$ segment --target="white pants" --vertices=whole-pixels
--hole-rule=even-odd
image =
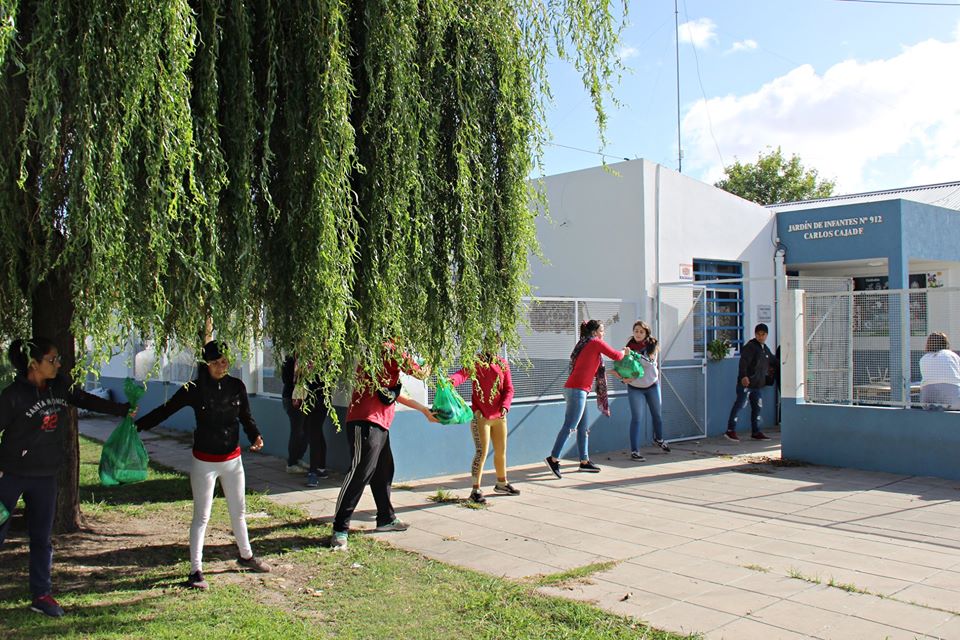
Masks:
[[[205,534],[211,511],[216,481],[218,477],[228,506],[233,531],[241,557],[248,558],[253,555],[249,540],[245,517],[245,476],[241,456],[222,462],[207,462],[193,458],[190,477],[194,506],[194,510],[190,533],[191,572],[202,571],[202,556]]]

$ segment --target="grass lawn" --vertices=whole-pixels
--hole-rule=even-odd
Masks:
[[[100,487],[97,475],[100,444],[81,439],[81,495],[87,528],[55,539],[54,594],[68,612],[62,619],[51,619],[30,611],[27,590],[27,543],[22,512],[17,511],[7,544],[0,549],[0,638],[284,638],[516,639],[527,638],[558,639],[643,638],[669,640],[683,637],[650,629],[641,623],[604,612],[590,605],[539,594],[536,584],[519,583],[445,565],[360,535],[352,536],[348,553],[332,553],[326,546],[331,528],[293,509],[276,505],[261,495],[248,495],[249,527],[254,550],[275,567],[270,574],[251,574],[239,570],[224,499],[217,497],[207,537],[203,567],[211,590],[197,593],[180,586],[188,571],[188,531],[192,508],[188,478],[177,473],[155,467],[146,483],[111,488]]]

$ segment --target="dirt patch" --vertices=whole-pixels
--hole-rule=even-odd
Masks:
[[[748,463],[753,464],[758,464],[769,465],[775,467],[803,467],[810,466],[808,463],[800,461],[785,459],[779,457],[761,456],[749,456],[745,458]]]
[[[159,591],[186,589],[183,584],[189,569],[189,514],[165,511],[135,515],[116,513],[85,515],[83,529],[78,532],[54,536],[53,582],[55,594],[108,594],[116,592],[137,592],[136,596],[124,598],[127,602],[153,597]],[[236,564],[237,550],[230,528],[208,526],[204,550],[204,573],[213,588],[240,583],[252,600],[301,615],[306,613],[295,605],[302,598],[322,596],[322,592],[308,586],[316,571],[295,562],[284,561],[282,550],[289,547],[304,548],[319,541],[311,539],[291,538],[290,531],[277,521],[255,519],[250,522],[250,533],[255,551],[267,556],[273,570],[268,574],[255,574],[242,569]],[[0,549],[0,598],[11,600],[25,599],[28,594],[27,583],[29,546],[22,514],[17,513],[6,543]]]

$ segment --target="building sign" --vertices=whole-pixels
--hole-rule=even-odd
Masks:
[[[806,240],[838,239],[851,238],[864,235],[866,227],[883,223],[883,215],[871,215],[818,221],[806,221],[787,225],[787,234],[796,234]]]
[[[757,305],[757,315],[756,317],[758,322],[768,323],[772,322],[773,318],[772,311],[772,305]]]
[[[679,264],[679,280],[694,280],[694,270],[692,264]]]

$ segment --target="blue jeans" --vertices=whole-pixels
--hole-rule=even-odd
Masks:
[[[628,399],[631,411],[630,436],[631,451],[639,451],[641,444],[641,424],[645,410],[644,405],[649,408],[652,420],[653,431],[655,440],[662,440],[661,393],[661,386],[657,383],[647,388],[637,388],[628,385]]]
[[[565,388],[566,404],[565,420],[558,434],[551,454],[552,458],[559,458],[564,444],[569,436],[576,430],[577,434],[577,444],[580,461],[588,460],[588,436],[589,432],[585,412],[587,392],[580,389]]]
[[[759,425],[762,406],[762,400],[761,396],[762,388],[744,388],[738,381],[737,385],[736,398],[728,420],[727,431],[735,431],[739,412],[747,405],[748,397],[751,408],[751,429],[752,433],[758,433],[760,429]]]
[[[26,476],[4,473],[0,479],[0,501],[5,505],[11,516],[0,528],[0,546],[4,542],[12,520],[12,514],[20,496],[24,498],[29,540],[29,585],[32,596],[36,598],[50,593],[52,589],[51,574],[53,553],[51,536],[56,508],[57,490],[57,476]]]

